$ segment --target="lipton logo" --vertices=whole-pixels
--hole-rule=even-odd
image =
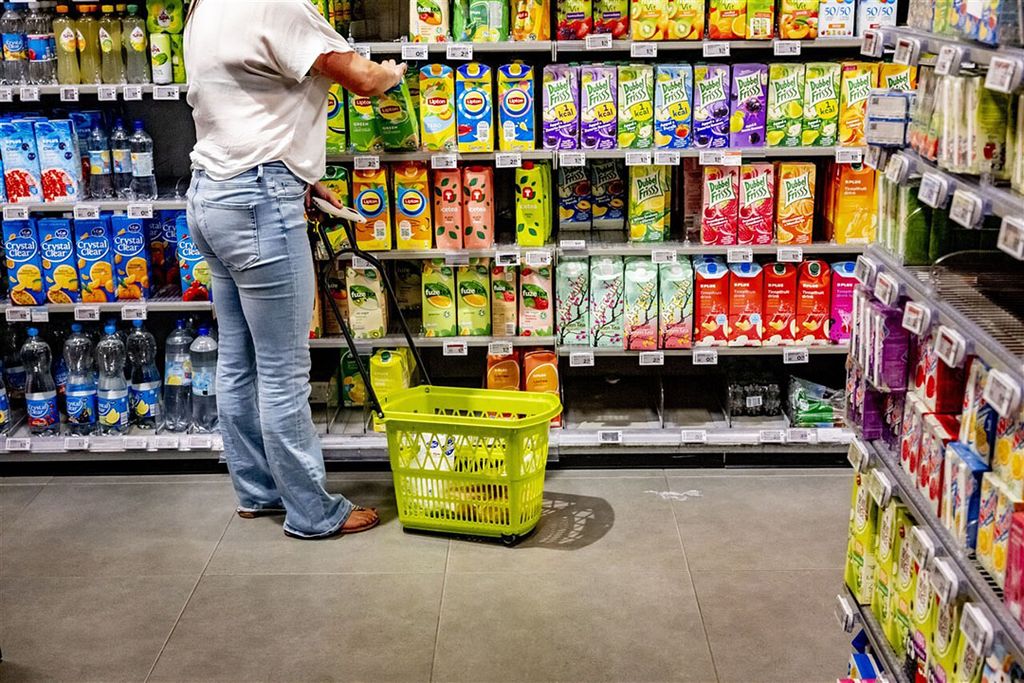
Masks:
[[[507,92],[503,101],[503,105],[506,111],[511,114],[516,115],[524,113],[529,107],[530,99],[522,90],[514,89]]]
[[[706,105],[713,102],[725,100],[726,96],[724,85],[724,79],[719,75],[702,80],[697,83],[702,105]]]
[[[707,186],[709,198],[709,204],[713,206],[733,200],[735,196],[732,179],[730,176],[717,179],[712,179],[707,182]]]
[[[328,98],[327,102],[328,106],[328,118],[331,118],[339,114],[341,107],[341,102],[337,96],[336,92],[333,89],[328,92]]]
[[[372,102],[369,97],[360,97],[362,96],[353,98],[353,104],[355,108],[360,109],[372,111]]]
[[[868,72],[846,79],[846,90],[847,100],[850,105],[856,104],[867,99],[869,96],[871,88],[871,74]]]
[[[487,99],[481,91],[473,89],[464,93],[461,100],[461,106],[466,113],[472,115],[478,115],[483,113],[487,106]]]
[[[807,105],[812,106],[825,101],[836,98],[835,82],[832,75],[827,75],[817,78],[810,78],[806,80],[807,92]]]
[[[403,192],[401,196],[400,203],[403,214],[410,217],[416,217],[423,213],[426,207],[427,203],[425,196],[417,190],[413,189],[408,189]]]
[[[685,75],[665,81],[659,81],[657,82],[663,105],[670,105],[684,102],[688,102],[690,97],[689,93],[688,80]]]
[[[638,204],[655,199],[664,195],[660,180],[660,175],[657,173],[650,175],[637,178],[634,185],[635,193],[635,202]]]
[[[401,112],[401,107],[396,104],[386,104],[380,108],[381,115],[387,117],[396,115]]]
[[[381,212],[383,205],[380,195],[375,191],[371,190],[367,190],[360,193],[357,198],[357,204],[362,213],[369,217],[374,216]]]
[[[809,175],[805,173],[799,176],[792,178],[783,178],[782,184],[783,188],[783,197],[784,205],[788,206],[795,202],[800,200],[813,198],[809,182]]]
[[[448,97],[433,96],[427,98],[427,105],[431,107],[448,107]]]
[[[775,104],[779,106],[798,99],[801,97],[798,85],[798,79],[796,75],[779,79],[774,81]]]
[[[742,180],[743,202],[744,207],[750,206],[756,203],[772,199],[768,183],[768,176],[759,174],[751,178],[745,178]]]
[[[759,97],[761,94],[761,74],[756,72],[752,74],[741,76],[737,76],[735,80],[738,98],[742,100]]]

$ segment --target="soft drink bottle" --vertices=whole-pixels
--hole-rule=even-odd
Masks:
[[[158,195],[157,184],[154,169],[153,139],[145,132],[142,120],[134,120],[134,131],[130,139],[132,176],[131,187],[131,196],[136,199],[156,199]]]
[[[57,14],[53,22],[53,28],[56,44],[57,76],[58,82],[62,84],[75,85],[80,83],[81,77],[79,68],[77,32],[75,21],[68,15],[69,9],[67,5],[57,5],[56,10]]]
[[[29,429],[32,434],[51,436],[59,434],[60,420],[57,405],[56,388],[51,371],[51,354],[49,346],[40,338],[37,328],[29,328],[27,340],[20,351],[26,370],[26,399]]]
[[[69,372],[61,350],[64,345],[64,341],[67,335],[66,328],[62,329],[60,326],[51,325],[47,338],[47,342],[51,349],[57,351],[53,355],[51,368],[57,392],[58,410],[63,415],[66,411],[66,394]]]
[[[5,384],[3,378],[3,368],[0,364],[0,435],[5,434],[10,423],[10,406]]]
[[[109,322],[104,329],[105,335],[96,346],[96,359],[99,371],[97,392],[98,404],[99,430],[101,434],[114,435],[123,433],[128,427],[129,404],[128,399],[128,387],[124,376],[125,356],[125,346],[118,335],[116,326]]]
[[[25,28],[23,17],[14,3],[4,3],[4,12],[0,17],[0,35],[2,40],[3,58],[3,81],[8,84],[17,85],[27,83],[28,59],[28,52],[26,43]]]
[[[95,5],[84,5],[80,7],[82,13],[76,24],[76,30],[79,54],[80,76],[82,84],[97,84],[102,83],[102,78],[99,39],[99,23],[93,14],[96,9]]]
[[[90,165],[90,191],[92,198],[97,199],[113,198],[114,194],[112,175],[111,155],[107,135],[102,125],[93,125],[88,140],[88,146]]]
[[[122,34],[126,58],[126,79],[128,83],[137,84],[147,84],[151,81],[150,72],[150,61],[148,39],[144,20],[138,16],[138,6],[133,4],[127,6],[128,16],[122,20]]]
[[[91,339],[82,332],[82,326],[77,323],[71,325],[72,334],[65,340],[63,355],[68,371],[68,383],[66,392],[67,422],[70,433],[74,435],[88,435],[94,430],[97,419],[97,394],[93,344]]]
[[[4,355],[5,381],[10,397],[21,397],[24,392],[26,380],[25,368],[21,359],[17,334],[14,326],[10,326],[4,336]]]
[[[167,338],[165,345],[165,367],[163,397],[164,401],[164,425],[167,430],[175,432],[187,432],[192,420],[192,402],[191,398],[192,370],[190,348],[194,339],[186,327],[184,320],[178,319],[175,329]]]
[[[28,50],[28,82],[32,84],[56,84],[56,56],[54,52],[54,38],[51,21],[46,11],[41,11],[39,3],[34,2],[29,4],[30,11],[25,20],[26,38]]]
[[[102,5],[98,31],[101,63],[101,76],[104,84],[121,84],[126,82],[124,63],[122,55],[122,45],[123,47],[121,21],[114,13],[114,7],[110,5]]]
[[[218,420],[216,397],[217,342],[209,335],[209,327],[200,326],[198,335],[190,347],[192,367],[192,379],[193,429],[197,432],[211,432],[216,429]]]
[[[124,126],[123,119],[117,118],[110,139],[110,144],[113,166],[113,178],[115,190],[118,197],[122,199],[130,198],[132,174],[131,147],[128,134]]]
[[[160,413],[161,378],[155,362],[157,350],[156,342],[154,336],[144,328],[142,320],[134,320],[132,331],[128,337],[127,348],[128,358],[131,364],[130,405],[133,423],[143,429],[155,429],[159,423]]]

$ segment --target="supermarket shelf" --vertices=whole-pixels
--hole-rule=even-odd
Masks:
[[[698,158],[710,152],[737,153],[742,159],[751,160],[794,158],[802,159],[810,157],[820,158],[835,157],[838,150],[865,149],[858,147],[838,147],[832,146],[810,147],[777,147],[762,146],[756,147],[703,149],[693,148],[674,150],[649,148],[645,149],[617,149],[531,150],[515,152],[468,152],[464,153],[423,151],[364,153],[330,153],[327,157],[328,161],[336,163],[352,162],[356,158],[376,158],[378,162],[429,161],[435,156],[454,156],[463,162],[469,163],[494,160],[498,154],[520,154],[523,160],[552,161],[566,154],[582,154],[586,160],[626,159],[628,155],[639,153],[678,152],[680,158]]]
[[[708,349],[717,351],[718,356],[783,356],[788,349],[807,349],[809,355],[847,355],[849,351],[849,344],[827,344],[829,345],[807,346],[802,345],[743,347],[717,346],[697,347],[698,351]],[[574,353],[585,352],[591,353],[596,357],[639,357],[641,351],[618,348],[597,348],[588,346],[559,345],[557,349],[559,356],[569,356]],[[651,351],[660,351],[666,357],[692,357],[695,349],[651,349]]]
[[[1017,60],[1021,63],[1019,68],[1024,67],[1024,48],[1017,47],[991,46],[951,36],[944,36],[904,26],[881,29],[874,29],[883,35],[883,42],[886,47],[894,47],[898,39],[905,38],[920,41],[920,54],[938,54],[944,47],[949,46],[957,48],[962,51],[962,63],[972,62],[981,65],[986,65],[990,63],[993,57],[1003,57]]]
[[[844,594],[847,604],[856,611],[858,622],[865,632],[871,645],[872,653],[879,664],[883,667],[886,681],[893,683],[911,683],[901,666],[901,662],[886,637],[874,614],[869,606],[860,605],[849,589],[845,587]]]
[[[165,199],[131,201],[123,200],[85,200],[74,203],[4,203],[0,205],[5,210],[26,208],[29,213],[73,213],[76,207],[97,207],[102,211],[127,211],[129,206],[148,206],[155,210],[184,210],[186,206],[185,198],[163,198]]]
[[[327,158],[328,162],[351,162],[357,157],[376,157],[382,162],[417,161],[429,161],[435,156],[455,156],[461,161],[468,163],[495,160],[497,154],[501,154],[504,152],[468,152],[464,153],[452,152],[420,151],[411,151],[409,152],[351,153],[328,153]],[[507,152],[519,154],[523,160],[552,160],[553,151],[547,150],[525,150],[521,151]]]
[[[143,306],[147,312],[201,312],[213,310],[213,303],[209,301],[184,301],[176,297],[157,297],[146,301],[66,304],[47,304],[43,306],[15,306],[6,301],[0,302],[0,309],[8,322],[47,322],[40,317],[42,313],[83,313],[91,309],[97,309],[102,313],[120,313],[124,319],[132,319],[138,317],[137,313],[125,313],[126,306],[130,311],[136,311]],[[29,315],[29,320],[16,319],[16,315]],[[88,319],[87,315],[76,315],[76,318]]]
[[[176,434],[141,431],[133,428],[124,436],[97,436],[79,437],[66,435],[53,437],[29,436],[23,426],[5,438],[0,436],[0,462],[77,461],[104,460],[113,458],[141,460],[219,459],[223,450],[223,439],[218,434]]]
[[[386,251],[369,251],[373,256],[382,261],[391,260],[444,259],[450,265],[456,265],[463,264],[467,258],[493,258],[499,255],[515,255],[515,260],[529,260],[532,253],[542,253],[549,256],[554,251],[555,247],[551,245],[540,247],[523,247],[513,244],[506,244],[484,249],[460,249],[456,250],[438,249],[428,249],[412,250],[394,249]],[[353,259],[353,255],[350,251],[338,254],[338,259],[347,261]]]
[[[563,256],[650,256],[658,260],[666,260],[666,255],[715,255],[728,256],[731,251],[749,249],[754,255],[770,255],[781,260],[787,260],[786,254],[794,254],[794,248],[799,249],[802,257],[809,255],[853,255],[863,253],[867,245],[859,244],[840,244],[825,242],[797,245],[707,245],[691,242],[626,242],[623,235],[605,235],[600,232],[570,231],[565,223],[559,233],[559,254]]]
[[[990,213],[1003,217],[1019,218],[1024,215],[1024,195],[1018,193],[1009,188],[999,187],[972,177],[959,175],[943,170],[933,163],[925,159],[911,149],[904,149],[898,153],[907,159],[909,173],[922,174],[926,172],[936,173],[948,179],[950,192],[960,189],[970,192],[982,198]]]
[[[569,424],[564,429],[551,431],[551,445],[557,449],[560,456],[598,452],[668,453],[704,452],[736,447],[757,448],[795,452],[804,451],[818,453],[831,450],[844,451],[853,437],[852,432],[843,428],[805,429],[781,427],[777,424],[766,424],[763,428],[743,426],[708,428],[696,427],[580,429]]]
[[[553,41],[497,41],[487,42],[458,43],[472,46],[474,53],[499,53],[544,52],[551,53]],[[444,42],[436,43],[413,43],[402,41],[351,42],[354,49],[368,49],[371,55],[401,55],[403,46],[426,47],[428,52],[432,55],[445,55],[448,47],[451,43]]]
[[[466,347],[485,347],[492,342],[508,342],[515,346],[544,347],[553,347],[555,343],[555,337],[521,337],[463,336],[441,337],[426,337],[420,336],[415,338],[417,347],[432,348],[440,348],[464,343]],[[362,339],[356,340],[357,347],[364,348],[368,350],[376,348],[403,347],[407,346],[407,342],[404,336],[400,334],[391,334],[378,339]],[[311,348],[347,348],[344,337],[327,337],[309,340]]]
[[[29,86],[37,90],[40,96],[62,95],[62,89],[72,87],[76,88],[79,96],[85,95],[98,96],[102,88],[116,88],[117,97],[123,99],[125,87],[138,87],[143,95],[148,95],[152,96],[157,89],[177,88],[177,92],[182,95],[188,92],[190,86],[186,83],[172,83],[161,85],[150,84],[130,85],[119,84],[115,85],[81,84],[72,86],[66,85],[47,85]],[[13,85],[3,85],[0,89],[10,89],[14,97],[21,97],[21,86]],[[179,98],[169,97],[154,98],[174,100]],[[167,92],[166,89],[159,92]]]
[[[611,52],[631,51],[633,43],[654,44],[659,52],[666,51],[704,51],[707,44],[712,51],[721,45],[728,45],[729,50],[774,50],[775,43],[780,42],[786,43],[799,42],[801,50],[840,49],[858,48],[861,44],[861,39],[830,38],[822,38],[813,40],[788,41],[770,40],[748,40],[726,41],[700,40],[653,41],[613,40],[611,50],[588,48],[586,41],[555,41],[555,49],[562,52],[577,53],[582,51],[595,52]]]

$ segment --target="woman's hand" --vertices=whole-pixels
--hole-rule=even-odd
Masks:
[[[399,83],[406,71],[408,65],[389,60],[379,63],[366,59],[354,52],[332,52],[320,56],[314,64],[313,69],[347,89],[360,96],[379,96]]]
[[[306,201],[306,208],[310,207],[312,197],[318,197],[328,202],[336,208],[341,208],[344,206],[339,197],[322,182],[318,182],[310,186]]]

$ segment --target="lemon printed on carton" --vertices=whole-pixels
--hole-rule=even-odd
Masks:
[[[75,265],[74,238],[69,219],[61,218],[45,218],[38,221],[37,225],[40,237],[40,245],[47,300],[51,303],[77,303],[80,299],[80,292],[77,269]]]
[[[804,119],[801,139],[803,146],[835,146],[838,134],[840,64],[824,63],[808,63],[805,68]]]
[[[693,71],[689,65],[658,65],[655,71],[655,145],[660,148],[680,149],[689,147],[691,143]]]
[[[451,266],[445,265],[442,258],[423,261],[422,292],[423,331],[426,337],[441,337],[456,336],[457,321],[454,291],[456,286],[454,272]]]
[[[421,137],[424,148],[429,151],[452,151],[456,149],[455,81],[454,71],[451,67],[440,64],[430,64],[420,69]]]
[[[491,317],[489,289],[490,283],[489,258],[470,259],[470,264],[458,267],[456,283],[458,291],[457,316],[459,334],[464,336],[491,335]]]
[[[620,148],[650,148],[653,144],[653,122],[654,118],[653,103],[653,67],[649,65],[626,65],[618,67],[618,142]]]
[[[132,219],[122,215],[111,216],[111,225],[113,237],[117,300],[139,300],[148,299],[150,292],[150,271],[148,255],[146,253],[146,245],[144,223],[139,219]]]
[[[668,231],[668,225],[671,209],[670,185],[671,169],[665,166],[630,167],[629,212],[629,241],[664,241]]]
[[[35,224],[32,220],[3,221],[5,255],[11,301],[17,305],[43,305],[46,300],[43,288],[43,275],[39,243]]]
[[[805,69],[802,64],[786,64],[776,63],[769,66],[768,110],[766,139],[768,146],[800,146],[802,142],[803,114],[803,100]]]
[[[78,267],[83,303],[97,303],[114,301],[116,297],[113,257],[113,248],[108,216],[100,219],[76,220],[75,225],[76,240],[75,249],[78,260]]]

